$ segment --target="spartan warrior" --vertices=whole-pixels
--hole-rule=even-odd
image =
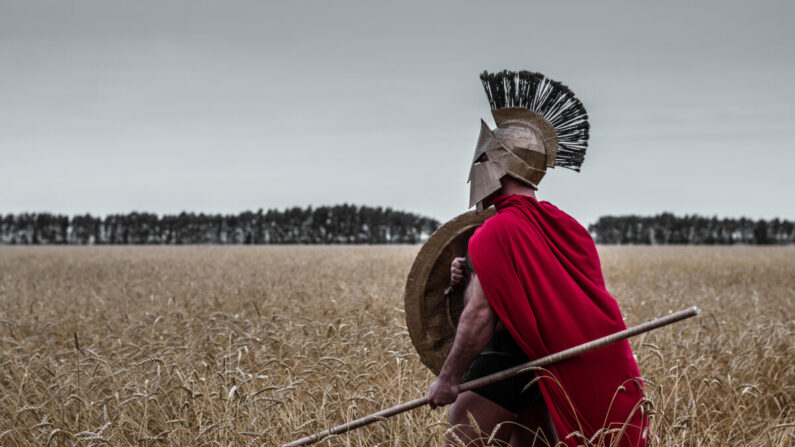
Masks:
[[[589,128],[586,110],[568,87],[539,73],[503,71],[481,75],[497,127],[493,131],[483,121],[470,172],[470,205],[477,209],[442,226],[423,247],[410,274],[406,292],[406,316],[410,334],[422,360],[439,376],[429,389],[428,398],[432,406],[452,405],[449,415],[451,445],[455,436],[466,444],[480,437],[467,414],[473,415],[478,428],[488,436],[499,425],[495,438],[515,447],[532,444],[537,432],[553,446],[558,440],[568,445],[587,444],[633,446],[645,445],[647,422],[638,367],[627,341],[616,343],[539,370],[458,395],[459,384],[625,329],[616,300],[607,292],[593,238],[577,221],[548,202],[537,200],[535,194],[548,168],[563,167],[579,171],[587,146]]]

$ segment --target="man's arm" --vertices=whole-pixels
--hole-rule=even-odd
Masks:
[[[428,397],[431,408],[449,404],[456,400],[458,393],[458,382],[470,364],[484,348],[493,336],[498,319],[485,296],[477,277],[473,272],[471,280],[465,293],[467,297],[466,305],[460,317],[453,345],[436,381],[430,386]]]

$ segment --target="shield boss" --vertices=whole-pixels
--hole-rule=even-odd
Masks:
[[[404,298],[405,302],[405,315],[409,334],[422,362],[437,376],[452,346],[458,321],[464,305],[463,300],[465,286],[463,282],[450,289],[450,269],[453,258],[467,255],[468,241],[476,228],[495,213],[493,206],[478,214],[472,211],[459,215],[437,229],[421,248],[413,264],[407,279]]]

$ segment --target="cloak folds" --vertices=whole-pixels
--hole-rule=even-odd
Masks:
[[[469,241],[469,253],[486,297],[503,324],[530,359],[542,357],[627,328],[616,301],[606,290],[600,263],[593,239],[577,221],[551,204],[524,195],[507,195],[494,198],[497,214],[479,227]],[[587,444],[584,438],[570,433],[579,432],[590,440],[600,429],[605,429],[591,442],[608,445],[620,438],[617,446],[643,446],[648,419],[639,408],[643,393],[639,370],[628,341],[624,340],[551,366],[545,372],[537,372],[540,387],[560,440],[570,445]]]

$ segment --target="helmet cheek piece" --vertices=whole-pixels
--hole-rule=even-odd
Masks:
[[[470,174],[470,207],[477,205],[477,213],[491,205],[489,198],[491,196],[501,188],[500,180],[506,173],[505,168],[500,163],[493,161],[490,156],[488,160],[474,164],[471,169]]]

